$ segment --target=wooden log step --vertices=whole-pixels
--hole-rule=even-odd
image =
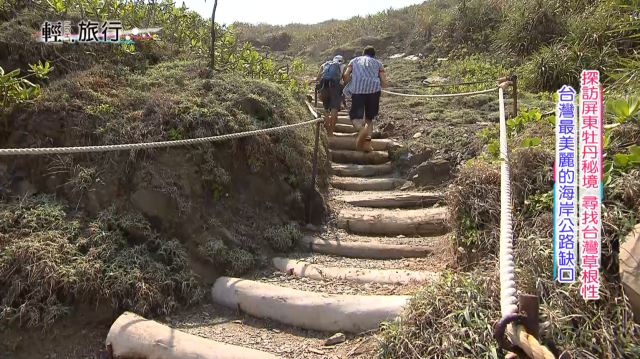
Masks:
[[[388,152],[384,151],[374,151],[366,153],[362,151],[334,150],[330,150],[330,155],[331,161],[335,163],[352,164],[367,164],[376,165],[383,164],[389,162],[389,157]]]
[[[397,269],[367,269],[355,268],[327,267],[315,265],[310,263],[293,259],[277,257],[273,259],[273,264],[279,271],[315,280],[334,279],[339,279],[362,283],[395,284],[407,284],[412,281],[421,282],[432,280],[437,278],[437,273],[422,271],[416,271]]]
[[[331,179],[331,185],[335,188],[348,191],[390,191],[405,184],[407,181],[395,178],[367,178],[345,177],[335,177]]]
[[[348,177],[369,177],[388,174],[393,172],[394,168],[390,162],[384,164],[378,165],[366,165],[344,164],[332,164],[332,171],[335,176]]]
[[[356,137],[357,135],[357,131],[355,132],[343,133],[335,131],[334,134],[335,137]],[[372,139],[381,139],[381,134],[378,130],[374,130],[372,134]]]
[[[442,194],[422,192],[384,192],[380,193],[374,193],[347,195],[338,196],[337,199],[355,206],[379,208],[407,208],[424,206],[425,207],[433,205],[443,198]]]
[[[254,317],[268,319],[284,324],[309,330],[325,331],[333,333],[338,332],[359,333],[371,330],[377,330],[381,322],[395,319],[400,316],[411,297],[407,296],[382,296],[338,295],[303,291],[244,279],[229,277],[219,277],[212,288],[212,298],[214,303],[233,309],[242,311]]]
[[[266,352],[256,350],[214,341],[174,329],[130,312],[125,312],[112,325],[107,335],[106,344],[111,346],[112,358],[136,358],[177,359],[196,358],[219,359],[256,358],[267,359],[285,359]]]
[[[440,208],[432,208],[412,210],[397,211],[385,209],[371,211],[357,210],[342,210],[338,216],[338,228],[346,230],[351,233],[363,235],[394,236],[401,235],[413,237],[422,236],[437,236],[446,234],[449,230],[447,222],[447,210],[444,206]]]
[[[324,109],[321,104],[319,100],[318,102],[318,106],[314,108],[318,113],[320,115],[324,116]],[[343,116],[343,117],[347,116],[348,118],[349,114],[348,111],[343,110],[341,109],[338,113],[339,116]]]
[[[337,119],[337,124],[346,124],[351,125],[352,123],[352,122],[347,114],[347,116],[339,115]]]
[[[357,137],[345,137],[341,136],[339,137],[335,136],[333,137],[328,137],[328,141],[329,149],[334,150],[346,150],[355,151],[357,150],[356,145]],[[394,142],[388,139],[372,139],[371,144],[374,151],[387,151],[388,147]]]
[[[355,134],[358,132],[357,131],[353,125],[338,124],[337,123],[334,132],[334,134],[340,133],[347,134]]]
[[[422,258],[429,256],[433,251],[433,247],[424,246],[402,245],[391,245],[373,241],[369,242],[354,242],[334,241],[306,236],[301,241],[304,246],[308,247],[311,252],[354,258],[371,259],[382,259]]]

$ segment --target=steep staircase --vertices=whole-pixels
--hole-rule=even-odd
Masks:
[[[329,200],[334,214],[328,227],[321,233],[307,234],[302,243],[307,252],[291,254],[287,257],[273,258],[273,269],[245,278],[220,277],[211,290],[214,303],[251,316],[306,330],[325,332],[326,338],[335,333],[357,334],[378,329],[380,322],[394,319],[400,316],[417,284],[436,279],[443,264],[442,255],[448,230],[446,208],[438,205],[442,198],[442,194],[401,190],[409,184],[397,176],[395,168],[390,161],[389,150],[391,140],[372,139],[373,152],[366,154],[356,150],[356,131],[345,112],[341,110],[334,136],[328,140],[333,173]],[[291,358],[325,358],[321,356],[276,353]]]

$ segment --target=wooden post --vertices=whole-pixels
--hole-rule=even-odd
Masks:
[[[518,93],[517,88],[517,76],[512,74],[511,78],[513,89],[513,117],[516,118],[518,113],[517,100]]]
[[[307,212],[307,223],[311,222],[312,207],[313,201],[313,197],[315,190],[316,175],[317,171],[318,150],[319,142],[320,122],[317,122],[315,130],[315,139],[313,161],[312,173],[311,184],[309,190],[307,202],[308,202],[307,207],[308,205]]]

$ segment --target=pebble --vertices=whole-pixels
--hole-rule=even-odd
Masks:
[[[333,345],[344,342],[346,340],[346,336],[342,333],[337,333],[335,334],[326,340],[324,345],[327,346]]]

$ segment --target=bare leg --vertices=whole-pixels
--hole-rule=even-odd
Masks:
[[[329,137],[333,136],[333,129],[331,126],[331,113],[329,109],[325,110],[324,117],[325,118],[324,125],[327,131],[327,136]]]
[[[354,120],[354,126],[358,130],[358,134],[356,144],[356,149],[360,151],[364,149],[363,148],[367,135],[367,130],[366,125],[364,120]]]
[[[330,120],[331,125],[330,125],[332,135],[337,125],[338,110],[333,109],[332,111],[331,109],[331,122]]]
[[[367,120],[364,126],[362,131],[364,134],[363,146],[362,147],[364,152],[369,152],[373,151],[373,149],[371,145],[371,136],[373,131],[373,126],[370,120]]]

